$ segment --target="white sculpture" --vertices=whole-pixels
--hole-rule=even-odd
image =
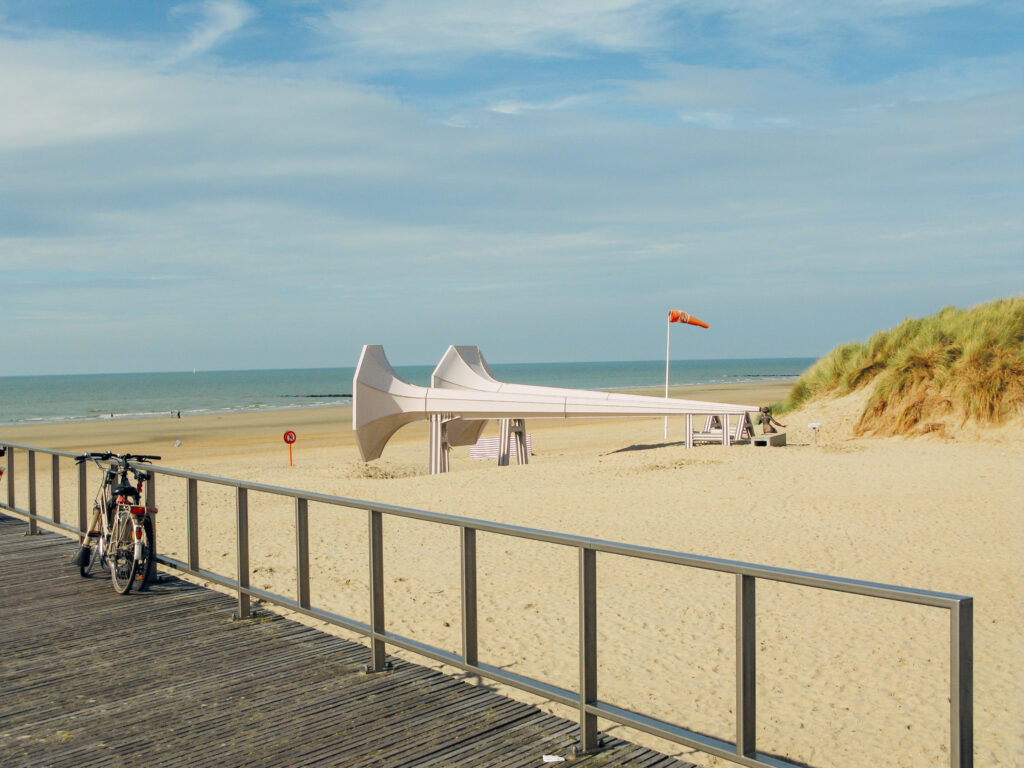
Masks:
[[[390,437],[404,425],[420,420],[430,420],[430,461],[432,473],[446,471],[449,446],[475,442],[486,419],[559,418],[688,415],[688,446],[691,442],[691,417],[696,414],[721,416],[726,423],[729,414],[746,415],[759,409],[751,406],[693,401],[506,383],[495,380],[477,347],[451,347],[435,370],[430,388],[416,386],[402,380],[393,369],[380,345],[366,345],[362,351],[353,381],[353,427],[363,461],[378,459]],[[728,427],[723,432],[723,442],[729,443]]]

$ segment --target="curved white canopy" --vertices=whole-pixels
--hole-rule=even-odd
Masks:
[[[619,403],[627,407],[653,406],[656,402],[665,405],[666,398],[581,389],[561,388],[501,382],[495,379],[478,346],[454,345],[448,348],[432,375],[432,387],[510,394],[555,395],[608,403]],[[672,398],[669,401],[671,410],[659,415],[670,415],[682,413],[707,414],[737,414],[747,412],[757,412],[758,408],[754,406]],[[677,406],[685,406],[686,410],[680,411]]]
[[[428,418],[430,414],[447,414],[469,420],[513,418],[548,418],[650,416],[697,414],[734,414],[757,411],[756,407],[577,390],[501,383],[494,379],[477,347],[451,347],[435,371],[435,382],[443,382],[446,386],[418,387],[402,380],[393,369],[380,345],[365,345],[362,351],[353,381],[353,427],[362,457],[366,461],[378,458],[390,437],[403,425]]]

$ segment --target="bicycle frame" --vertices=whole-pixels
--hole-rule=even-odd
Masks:
[[[158,510],[137,504],[143,493],[144,484],[150,480],[150,474],[132,465],[132,459],[144,462],[153,457],[105,454],[84,454],[79,460],[90,459],[104,473],[95,498],[92,517],[83,539],[77,562],[83,576],[87,576],[95,560],[109,570],[116,590],[122,594],[128,592],[135,580],[140,591],[148,584],[154,554],[153,527],[149,517]],[[131,476],[136,480],[135,485],[130,482]]]

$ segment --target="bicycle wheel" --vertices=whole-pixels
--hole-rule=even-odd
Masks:
[[[97,544],[94,538],[89,547],[82,547],[75,557],[75,561],[79,566],[80,574],[83,578],[87,578],[91,577],[91,572],[97,560]]]
[[[71,562],[79,566],[81,577],[86,578],[91,577],[91,571],[97,564],[104,565],[104,561],[101,555],[100,541],[102,534],[100,528],[99,507],[94,507],[92,521],[88,538],[90,542],[88,547],[84,545],[85,538]]]
[[[119,594],[126,594],[131,589],[138,564],[134,556],[133,526],[130,517],[130,513],[125,509],[117,511],[110,541],[110,550],[106,553],[111,572],[112,581],[115,591]]]
[[[147,516],[143,522],[142,554],[139,560],[134,578],[135,588],[139,591],[144,591],[149,587],[155,566],[153,560],[155,556],[153,545],[154,540],[153,521]]]

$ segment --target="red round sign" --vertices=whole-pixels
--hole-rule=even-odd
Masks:
[[[291,444],[296,441],[296,432],[289,430],[284,433],[283,439],[285,443]]]

